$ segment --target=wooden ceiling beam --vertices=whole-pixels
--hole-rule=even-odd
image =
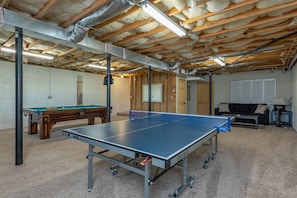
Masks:
[[[264,37],[254,37],[247,39],[245,39],[234,41],[230,43],[221,43],[213,45],[216,47],[219,47],[228,45],[237,44],[241,41],[245,42],[247,40],[252,42],[245,44],[246,45],[253,45],[253,47],[257,48],[263,46],[261,45],[266,44],[274,40],[275,39],[279,38],[285,35],[287,35],[296,31],[292,30],[286,30],[288,31],[284,31],[275,33],[268,35],[265,36],[265,39],[262,38]],[[297,35],[294,37],[293,35],[292,38],[287,38],[280,40],[274,42],[276,43],[287,42],[291,40],[292,40],[297,37]],[[273,46],[273,43],[271,43],[271,46]]]
[[[10,47],[14,45],[15,43],[15,35],[13,34],[3,45],[3,47]]]
[[[256,9],[256,8],[247,12],[236,15],[236,16],[225,19],[218,20],[214,21],[207,22],[204,24],[200,26],[195,26],[197,27],[193,28],[192,32],[198,32],[204,30],[222,25],[223,25],[240,20],[246,19],[252,17],[259,16],[265,14],[282,9],[291,7],[297,5],[297,1],[292,1],[294,2],[279,5],[264,9]],[[273,18],[272,16],[271,18]]]
[[[249,36],[254,35],[260,35],[264,33],[265,34],[266,32],[277,31],[277,30],[282,31],[288,28],[288,23],[286,22],[284,23],[273,26],[269,26],[264,28],[256,29],[251,29],[246,32],[245,35]]]
[[[97,10],[101,7],[105,5],[109,0],[96,0],[92,5],[85,9],[81,12],[73,16],[69,19],[58,25],[61,27],[65,28],[73,24],[77,21],[83,18]]]
[[[106,21],[106,22],[99,24],[93,28],[96,29],[104,27],[102,26],[108,25],[113,22],[118,20],[126,16],[131,14],[136,11],[140,11],[141,8],[134,6],[136,7],[132,7],[131,12],[132,13],[126,14],[128,13],[124,13],[118,16]],[[98,37],[99,40],[104,40],[111,37],[110,35],[114,36],[123,32],[131,30],[141,26],[145,24],[141,23],[137,24],[133,23],[135,24],[131,24],[130,27],[123,27],[128,29],[127,30],[123,30],[125,29],[115,32],[114,32],[111,34],[107,34],[101,37]],[[176,10],[178,9],[174,8],[167,13],[170,16],[182,12]],[[209,0],[204,0],[200,2],[195,3],[197,4],[195,5],[200,5],[207,2]],[[159,2],[161,2],[161,0],[156,0],[152,2],[155,4]],[[172,33],[170,37],[172,38],[176,37],[176,35]],[[189,7],[185,7],[182,11],[188,9],[189,9]],[[148,23],[152,21],[150,19]],[[135,47],[130,47],[132,48],[127,48],[130,49]],[[169,39],[167,38],[165,37],[165,39]],[[134,28],[129,28],[132,27]]]
[[[0,2],[0,7],[4,7],[7,8],[9,4],[11,1],[12,0],[2,0],[1,4]]]
[[[187,38],[182,38],[184,39],[180,39],[176,42],[169,43],[156,45],[148,49],[148,48],[140,50],[139,50],[136,52],[142,53],[156,50],[157,49],[158,49],[170,46],[181,43],[186,42],[192,41],[191,40]]]
[[[248,28],[252,28],[252,27],[265,24],[281,20],[292,18],[297,16],[297,12],[296,11],[292,11],[290,12],[285,14],[281,16],[271,17],[269,17],[262,19],[257,20],[246,25],[235,28],[229,29],[224,29],[220,31],[214,33],[210,33],[204,34],[199,35],[200,38],[207,38],[224,34],[228,33],[242,29]],[[148,42],[145,43],[148,45],[153,43],[157,43],[161,41],[169,39],[174,37],[174,35],[172,33],[171,36],[166,38],[164,37],[163,37],[160,39],[152,39]],[[253,33],[252,30],[251,32],[248,32],[244,35],[248,35]],[[137,48],[138,47],[134,45],[133,47],[129,47],[129,49]],[[138,52],[147,51],[144,49],[140,50],[138,50]],[[278,26],[276,26],[272,28],[278,28]],[[267,31],[270,31],[272,29],[267,29]],[[227,38],[223,38],[219,40],[223,40]]]
[[[295,10],[293,11],[280,16],[272,17],[265,17],[257,20],[246,25],[230,29],[224,29],[218,32],[214,33],[201,34],[199,37],[202,38],[207,38],[224,34],[239,30],[248,28],[252,28],[256,26],[263,25],[265,24],[274,22],[287,19],[293,18],[297,16],[297,12]],[[250,32],[246,32],[246,35],[250,34],[248,33]]]
[[[187,38],[182,38],[184,39],[181,39],[177,41],[170,43],[165,44],[157,46],[155,46],[149,50],[152,51],[144,54],[148,55],[152,55],[156,53],[156,52],[153,51],[160,48],[165,48],[173,45],[177,45],[183,43],[189,42],[191,40]],[[159,53],[162,54],[167,53],[171,53],[175,50],[171,50],[167,49],[169,50],[163,50]]]
[[[55,44],[51,46],[42,50],[42,54],[44,54],[53,49],[61,45],[59,44]]]
[[[135,12],[137,12],[141,10],[142,9],[137,6],[133,6],[131,9],[124,13],[122,13],[112,18],[105,21],[104,22],[94,26],[90,31],[90,32],[103,27],[110,24],[111,23],[119,20],[134,13]]]
[[[4,7],[7,8],[9,4],[11,1],[12,0],[2,0],[1,4],[0,2],[0,7]]]
[[[48,13],[48,11],[57,4],[59,0],[50,0],[39,10],[40,11],[31,17],[38,19],[41,18]]]
[[[72,52],[78,49],[76,48],[72,48],[68,50],[60,53],[57,55],[59,57],[64,56],[64,55]]]
[[[24,50],[29,50],[36,45],[42,43],[43,41],[44,40],[37,39],[32,42],[27,44],[24,48]]]
[[[87,54],[88,54],[88,53],[84,51],[82,51],[78,52],[78,53],[73,55],[71,58],[75,59],[76,58],[81,57]]]
[[[260,45],[253,41],[260,41],[263,43],[262,41],[264,41],[267,43],[271,41],[273,40],[271,39],[275,39],[294,32],[294,30],[282,30],[284,31],[268,34],[270,35],[265,35],[265,39],[263,39],[263,36],[258,36],[254,35],[253,37],[247,37],[243,35],[231,38],[222,38],[215,41],[210,44],[212,44],[211,47],[214,48],[219,48],[230,44],[231,45],[235,43],[236,42],[241,41],[245,42],[248,39],[255,43],[255,46],[259,46]],[[297,34],[296,36],[292,36],[288,38],[282,40],[289,41],[297,37]],[[279,40],[278,42],[280,42]]]
[[[192,18],[188,19],[183,21],[182,24],[185,25],[190,23],[195,22],[199,20],[207,18],[211,16],[217,15],[222,13],[230,11],[246,6],[259,2],[261,0],[250,0],[248,1],[244,1],[240,3],[234,4],[232,4],[225,9],[217,12],[210,12],[206,14]]]
[[[110,32],[106,34],[99,37],[96,37],[96,39],[99,39],[97,40],[103,41],[109,38],[120,34],[124,32],[126,32],[137,28],[147,24],[153,21],[153,19],[152,18],[148,18],[148,19],[140,21],[138,21],[128,25],[126,25],[122,28],[119,30],[114,32]]]
[[[176,34],[172,33],[169,34],[164,37],[156,39],[150,39],[150,41],[146,42],[146,44],[150,44],[155,43],[166,40],[173,38],[177,37],[176,36]],[[238,7],[237,6],[234,8],[230,8],[230,10],[237,8],[239,7],[246,6],[246,4],[250,4],[254,2],[258,2],[260,0],[253,0],[253,1],[246,3],[246,2],[243,4],[240,3],[235,5],[239,5],[238,6]],[[177,12],[176,9],[177,8],[173,8],[172,10],[167,13],[170,16],[178,13],[182,11]],[[207,2],[209,0],[201,0],[203,1],[196,2],[196,4],[197,6],[203,4]],[[133,49],[138,47],[138,45],[135,45],[128,47],[128,49]],[[205,16],[201,18],[206,18],[209,16],[205,15]],[[187,23],[185,20],[183,23],[187,24]],[[219,14],[217,13],[213,15]],[[183,11],[185,9],[184,7]],[[225,9],[224,11],[226,11]],[[142,44],[141,46],[143,46]]]
[[[185,7],[180,10],[179,10],[176,8],[175,7],[168,11],[167,14],[169,16],[176,15],[174,14],[179,14],[179,13],[187,10],[191,8],[192,7],[186,6]],[[200,0],[198,3],[197,1],[195,5],[198,6],[206,3],[210,0]]]
[[[135,50],[140,47],[142,48],[140,49],[145,48],[145,45],[150,45],[152,44],[161,42],[169,39],[176,38],[176,34],[172,32],[171,32],[169,33],[164,36],[160,38],[156,38],[148,39],[150,40],[145,43],[146,44],[138,45],[133,45],[126,48],[128,49]]]
[[[146,37],[151,35],[154,34],[158,33],[167,29],[167,28],[163,26],[160,26],[148,32],[132,35],[128,37],[124,38],[124,39],[113,44],[116,45],[120,45],[124,43],[125,43],[138,39]]]

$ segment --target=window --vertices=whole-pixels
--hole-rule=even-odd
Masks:
[[[272,101],[276,96],[276,80],[274,79],[259,79],[255,80],[249,80],[235,81],[231,81],[231,102],[234,103],[265,103],[270,104]]]

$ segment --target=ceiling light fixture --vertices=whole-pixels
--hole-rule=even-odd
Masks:
[[[89,64],[88,67],[96,68],[101,69],[107,70],[107,67],[99,65],[93,64]],[[115,68],[110,68],[111,71],[115,70],[113,69]]]
[[[213,57],[213,60],[221,66],[224,67],[222,66],[226,66],[226,64],[222,59],[221,57]]]
[[[162,24],[168,28],[179,36],[182,37],[186,35],[186,30],[182,28],[182,27],[178,25],[171,19],[151,3],[148,1],[143,2],[145,3],[140,4],[144,12],[145,12]]]
[[[51,60],[55,57],[52,56],[40,54],[34,53],[23,51],[23,55],[34,57],[45,59]],[[4,47],[0,47],[0,50],[4,52],[12,53],[16,53],[15,49],[8,48]]]
[[[189,81],[207,81],[205,78],[201,77],[187,77],[186,80]]]

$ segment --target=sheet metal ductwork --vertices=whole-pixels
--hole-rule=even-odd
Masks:
[[[72,31],[71,30],[67,36],[67,40],[73,42],[77,43],[83,40],[85,37],[89,28],[90,28],[114,16],[122,12],[134,4],[128,0],[112,0],[108,2],[102,7],[90,15],[76,22]]]

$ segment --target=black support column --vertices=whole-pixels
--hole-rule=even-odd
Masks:
[[[111,64],[111,56],[112,55],[108,54],[107,59],[107,122],[110,122],[111,105],[111,68],[110,70]]]
[[[16,83],[15,81],[16,87],[16,98],[15,105],[16,103],[15,110],[15,126],[16,134],[15,138],[16,142],[15,141],[16,151],[16,160],[14,164],[19,165],[23,164],[23,118],[22,114],[23,106],[23,60],[22,56],[23,40],[23,33],[21,28],[15,28],[15,46],[16,50],[15,59],[15,75]]]
[[[209,115],[212,115],[212,74],[210,71],[209,76]]]
[[[152,76],[151,72],[152,74],[151,70],[151,66],[149,66],[148,69],[148,111],[152,111],[152,107],[151,94],[152,88],[151,90],[152,85],[151,87],[151,80],[152,82],[151,77]]]

